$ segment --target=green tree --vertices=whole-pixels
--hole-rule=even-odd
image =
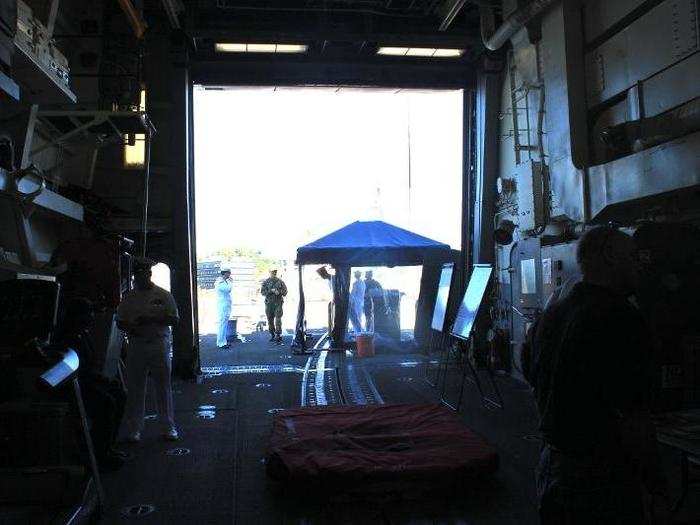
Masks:
[[[264,278],[268,275],[270,269],[277,264],[277,260],[264,255],[260,252],[262,251],[247,247],[229,247],[222,248],[210,253],[206,259],[214,259],[229,260],[235,258],[242,258],[254,262],[256,279],[260,280]]]

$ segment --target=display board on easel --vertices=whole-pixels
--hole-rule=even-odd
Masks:
[[[441,366],[444,370],[441,397],[442,403],[456,411],[458,411],[462,401],[465,381],[467,377],[467,371],[471,372],[472,380],[478,390],[483,403],[503,410],[503,400],[492,370],[488,369],[488,375],[494,392],[498,399],[494,400],[484,394],[481,381],[474,366],[471,361],[470,348],[473,352],[473,334],[475,325],[487,292],[492,275],[493,269],[491,265],[477,264],[473,268],[466,291],[458,309],[457,315],[450,332],[451,336],[466,343],[463,347],[465,351],[457,404],[452,404],[445,399],[445,393],[447,366],[447,356],[443,357]],[[440,376],[438,370],[438,382]]]
[[[432,329],[439,332],[443,332],[445,327],[445,321],[454,268],[454,263],[445,263],[442,267],[440,277],[431,326]]]
[[[451,334],[455,337],[464,340],[469,340],[471,336],[477,316],[485,295],[491,276],[493,270],[490,265],[474,265],[473,271],[470,278],[467,289],[458,310],[456,318],[452,328]]]

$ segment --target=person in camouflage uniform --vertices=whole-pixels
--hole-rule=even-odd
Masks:
[[[265,280],[262,284],[261,293],[265,298],[265,307],[269,330],[271,335],[270,341],[282,342],[282,336],[281,321],[283,313],[283,302],[287,292],[287,288],[284,282],[277,277],[277,270],[274,269],[270,271],[270,277]]]

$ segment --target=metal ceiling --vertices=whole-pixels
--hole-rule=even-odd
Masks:
[[[359,85],[422,88],[450,88],[470,85],[473,80],[472,60],[483,50],[479,27],[479,6],[472,0],[199,0],[187,6],[184,30],[194,43],[194,52],[191,57],[193,80],[206,84],[267,85]],[[216,43],[296,44],[306,46],[306,52],[300,54],[224,53],[216,52]],[[399,47],[444,48],[466,50],[462,56],[449,59],[381,56],[376,53],[380,46]]]
[[[442,0],[311,0],[291,2],[279,1],[269,1],[265,2],[233,0],[209,0],[200,2],[200,4],[214,4],[218,9],[235,10],[274,11],[292,11],[296,12],[311,11],[336,12],[360,12],[380,16],[393,16],[398,17],[407,16],[422,17],[433,13]]]
[[[191,21],[190,28],[196,32],[217,29],[228,29],[233,32],[238,31],[273,30],[282,33],[316,33],[328,29],[348,33],[374,33],[419,34],[425,35],[442,33],[465,37],[477,34],[479,27],[479,4],[488,3],[486,0],[389,0],[200,0],[188,8]]]

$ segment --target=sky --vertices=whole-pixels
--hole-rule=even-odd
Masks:
[[[195,183],[198,259],[224,247],[248,247],[261,250],[265,255],[293,260],[296,248],[356,220],[382,220],[460,248],[462,152],[462,91],[420,91],[338,88],[249,88],[205,89],[197,86],[194,93],[195,143]]]

